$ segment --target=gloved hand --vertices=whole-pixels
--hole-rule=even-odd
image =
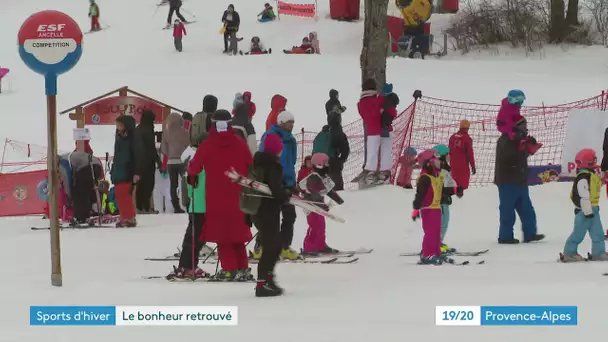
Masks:
[[[412,219],[415,222],[419,217],[420,219],[420,210],[416,209],[412,211],[411,215]]]
[[[457,188],[456,186],[455,192],[458,198],[462,198],[464,193],[464,189],[460,186],[458,186]]]
[[[476,167],[472,167],[471,170],[472,175],[475,175],[476,173]]]
[[[585,215],[585,218],[588,219],[593,219],[595,215],[593,213]]]
[[[187,179],[187,183],[190,185],[194,188],[198,188],[199,181],[198,176],[198,175],[188,175]]]
[[[245,224],[249,227],[251,228],[253,225],[253,223],[250,215],[245,215]]]
[[[161,170],[160,172],[161,176],[163,179],[167,179],[168,178],[168,174],[165,170]]]

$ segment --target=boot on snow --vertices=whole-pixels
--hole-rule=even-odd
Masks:
[[[580,254],[570,255],[565,255],[562,253],[560,253],[559,257],[559,261],[564,263],[577,262],[582,262],[586,261]]]
[[[441,243],[441,253],[444,254],[451,254],[456,253],[456,249],[454,248],[450,248],[447,244]]]
[[[255,246],[253,251],[251,252],[250,253],[250,257],[255,260],[260,260],[263,252],[262,247],[256,246]]]
[[[136,219],[130,219],[126,220],[121,220],[116,223],[116,228],[129,228],[136,227],[137,225]]]
[[[182,267],[174,267],[174,271],[167,275],[166,279],[170,281],[183,280],[194,280],[204,278],[208,278],[210,275],[203,270],[197,267],[196,269],[186,269]]]
[[[588,254],[588,260],[591,261],[608,261],[608,254],[606,253],[601,254],[596,256],[592,255],[589,252]]]
[[[295,260],[302,259],[302,256],[296,251],[291,248],[285,248],[287,249],[283,249],[281,253],[281,259],[288,260]]]
[[[219,272],[214,275],[210,276],[210,280],[215,281],[219,281],[230,282],[235,281],[235,280],[237,276],[238,272],[237,270],[233,271],[220,270]]]
[[[245,269],[237,270],[236,275],[234,280],[240,282],[242,282],[253,281],[255,278],[252,273],[251,268],[249,268]]]
[[[445,258],[440,257],[442,256],[438,256],[434,255],[436,256],[431,256],[425,257],[421,256],[419,264],[424,265],[442,265],[444,261]]]
[[[503,239],[505,240],[498,239],[498,243],[501,244],[519,244],[520,241],[517,239],[513,238],[511,239]]]
[[[529,239],[525,239],[524,242],[525,243],[527,243],[539,241],[543,240],[545,237],[545,235],[543,234],[535,234],[534,236]]]
[[[274,276],[267,276],[267,279],[258,279],[257,284],[255,290],[255,297],[268,297],[279,296],[283,294],[284,290],[276,284],[274,280]]]

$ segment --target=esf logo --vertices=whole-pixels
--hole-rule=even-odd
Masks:
[[[65,27],[67,25],[63,24],[47,24],[49,25],[44,24],[38,26],[37,32],[51,32],[62,31]]]

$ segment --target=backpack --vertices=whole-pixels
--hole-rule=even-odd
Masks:
[[[253,189],[248,187],[242,186],[241,189],[239,201],[239,205],[242,212],[248,215],[257,215],[262,199],[261,194],[257,191]],[[252,165],[248,170],[247,177],[250,180],[262,182],[264,178],[264,172],[263,168]]]
[[[206,131],[206,123],[208,114],[204,112],[199,112],[193,117],[190,135],[190,142],[192,146],[197,146]]]
[[[313,141],[313,149],[312,154],[318,153],[322,153],[326,154],[329,158],[335,157],[335,150],[331,146],[331,135],[330,131],[326,131],[322,130],[321,132],[317,134],[317,135]]]

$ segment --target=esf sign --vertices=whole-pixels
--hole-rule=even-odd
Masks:
[[[63,32],[62,32],[66,26],[66,24],[43,24],[38,26],[37,30],[38,34],[38,38],[64,38]]]

